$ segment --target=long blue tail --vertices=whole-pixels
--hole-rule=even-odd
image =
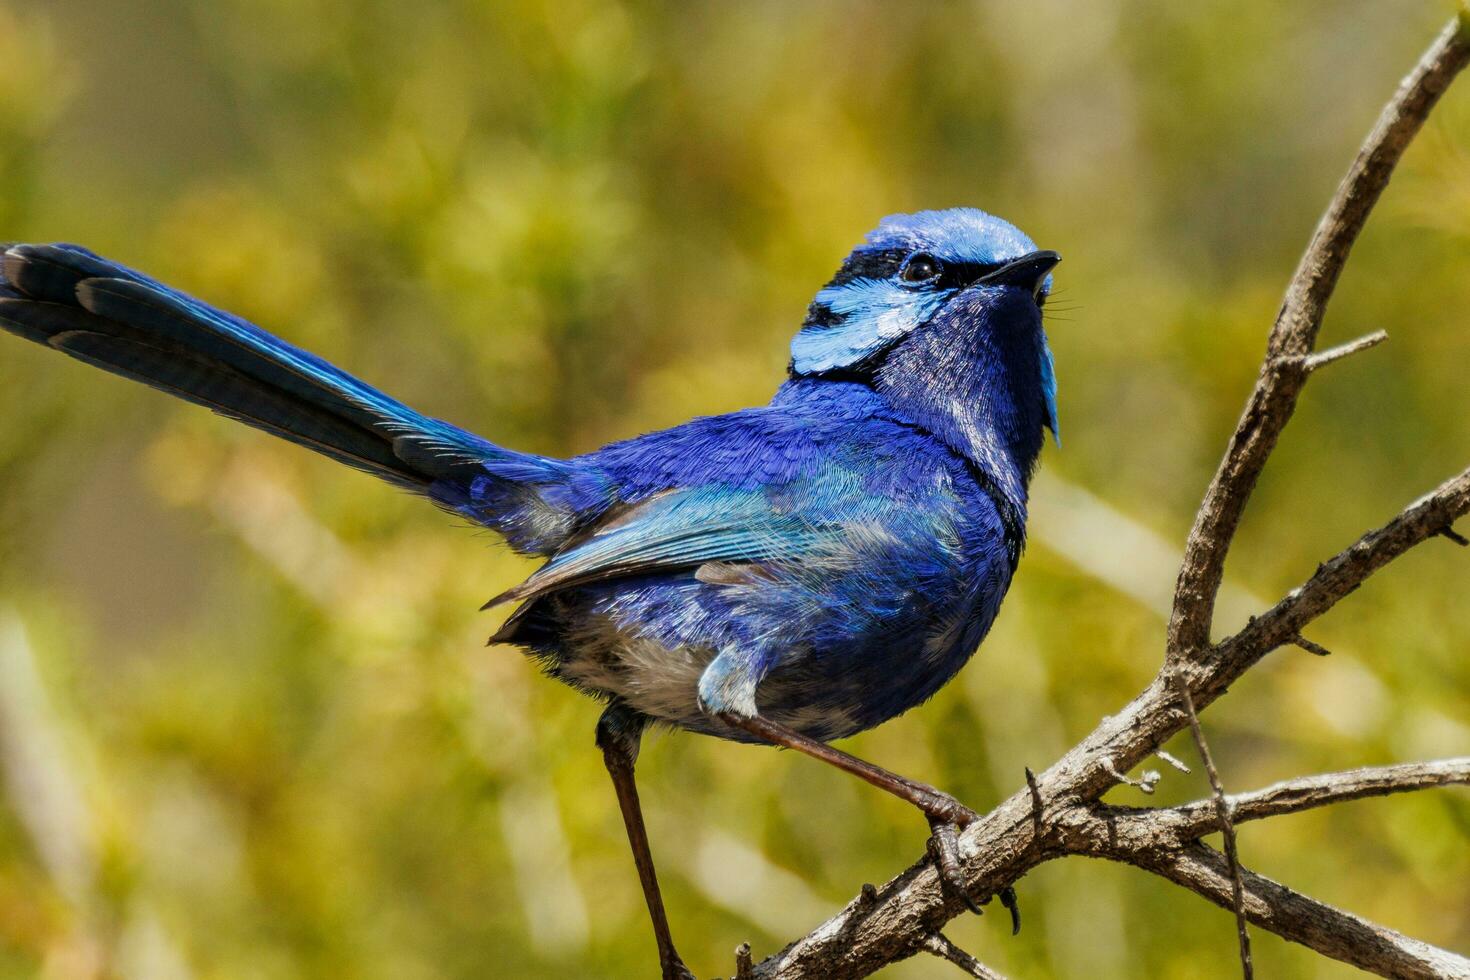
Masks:
[[[505,533],[511,544],[523,551],[546,552],[573,530],[589,509],[601,510],[607,489],[600,478],[565,462],[506,450],[446,422],[424,416],[309,353],[292,346],[253,325],[75,245],[9,245],[0,256],[0,328],[61,351],[77,359],[201,405],[419,493]]]

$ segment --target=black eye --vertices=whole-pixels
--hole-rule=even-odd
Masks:
[[[927,282],[939,277],[942,271],[942,266],[938,259],[926,253],[916,253],[907,260],[901,271],[900,276],[903,281],[913,283]]]

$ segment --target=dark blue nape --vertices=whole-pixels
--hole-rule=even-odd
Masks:
[[[940,792],[855,759],[822,743],[869,728],[926,700],[962,666],[991,627],[1024,545],[1027,486],[1048,427],[1057,432],[1055,377],[1039,314],[1057,258],[1002,220],[971,208],[889,217],[857,247],[814,299],[792,343],[790,375],[769,404],[636,437],[566,461],[516,452],[416,411],[245,321],[74,245],[10,245],[0,261],[0,328],[239,420],[416,492],[503,535],[512,548],[547,559],[531,578],[493,600],[520,603],[494,639],[521,646],[550,674],[607,703],[597,733],[633,843],[666,978],[687,976],[669,936],[631,776],[640,734],[648,724],[665,724],[728,738],[793,747],[860,776],[920,807],[941,836],[969,812]],[[941,860],[947,881],[958,873]]]

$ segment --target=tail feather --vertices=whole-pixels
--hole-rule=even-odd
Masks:
[[[506,450],[450,424],[420,414],[312,354],[291,345],[246,321],[74,245],[17,245],[0,248],[0,328],[113,373],[145,383],[418,492],[505,533],[514,547],[541,553],[555,546],[588,515],[606,505],[605,481],[571,463]]]

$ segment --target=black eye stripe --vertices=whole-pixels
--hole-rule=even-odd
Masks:
[[[828,289],[843,286],[859,279],[884,279],[900,277],[906,264],[914,258],[928,253],[906,249],[885,249],[855,252],[827,285]],[[1004,267],[1006,262],[986,263],[945,261],[936,259],[941,264],[941,273],[936,279],[906,284],[929,289],[949,290],[963,288]],[[847,321],[847,316],[835,313],[826,303],[814,301],[809,305],[802,329],[829,329],[840,326]],[[1043,294],[1037,298],[1038,307],[1045,301]]]
[[[829,288],[841,286],[859,279],[887,279],[897,273],[912,251],[908,249],[882,249],[880,250],[860,250],[852,253],[827,286]]]
[[[888,279],[898,275],[909,258],[923,251],[909,248],[867,249],[855,251],[827,284],[827,288],[839,287],[860,279]],[[959,262],[940,258],[942,273],[931,285],[938,288],[962,288],[1003,267],[1006,263]]]

